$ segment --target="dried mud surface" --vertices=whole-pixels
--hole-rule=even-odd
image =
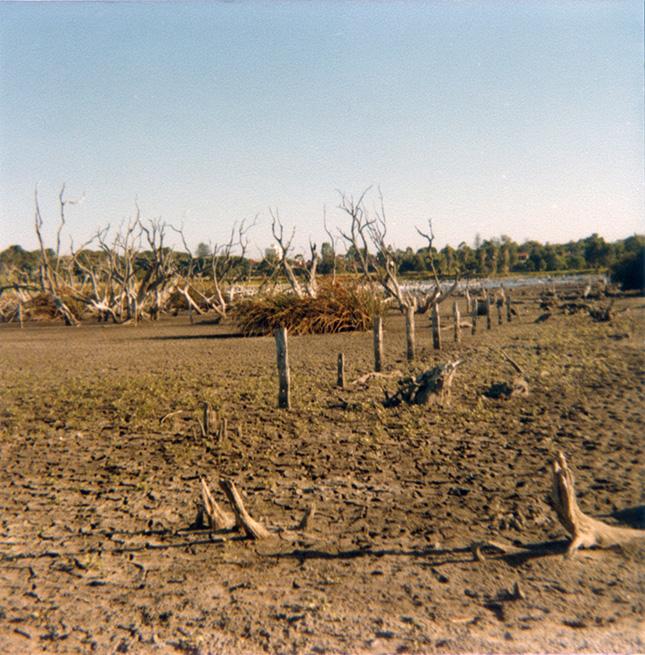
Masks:
[[[371,337],[369,333],[290,338],[294,409],[276,410],[275,350],[272,337],[236,339],[228,326],[190,325],[182,318],[136,328],[90,325],[75,329],[55,325],[0,328],[0,651],[4,653],[249,653],[642,652],[642,549],[582,552],[571,560],[562,557],[565,534],[545,500],[550,486],[549,461],[563,449],[575,472],[580,506],[594,517],[616,515],[643,528],[640,439],[643,414],[643,298],[619,300],[617,317],[610,323],[594,323],[587,314],[557,315],[536,324],[541,309],[526,296],[513,323],[465,335],[459,348],[445,330],[445,351],[433,353],[427,317],[418,316],[419,369],[461,356],[450,407],[382,407],[383,387],[393,390],[394,383],[372,382],[367,388],[336,390],[336,353],[345,352],[350,380],[371,370]],[[200,473],[217,489],[218,475],[232,476],[242,491],[250,513],[270,527],[294,528],[312,502],[318,509],[307,533],[284,532],[261,543],[187,528],[194,519]],[[524,558],[496,557],[477,562],[470,545],[488,539],[530,544],[550,543],[551,551]],[[498,354],[501,347],[523,367],[532,389],[529,397],[495,401],[482,396],[492,384],[511,380],[514,371]],[[387,368],[405,370],[403,324],[394,314],[386,322],[385,343]],[[228,420],[228,435],[220,446],[202,436],[196,426],[202,400]],[[512,591],[519,582],[522,598]]]

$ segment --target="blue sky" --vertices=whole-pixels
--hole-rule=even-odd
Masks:
[[[136,196],[146,216],[183,224],[190,243],[223,240],[234,220],[261,214],[252,240],[264,247],[270,240],[268,207],[278,207],[286,225],[296,225],[298,244],[323,237],[322,208],[326,203],[329,223],[342,225],[336,189],[357,193],[370,184],[381,184],[389,217],[391,239],[397,245],[422,245],[413,228],[433,217],[438,245],[507,234],[518,240],[566,241],[598,231],[610,240],[644,230],[643,8],[640,1],[387,2],[311,1],[307,2],[61,3],[0,3],[0,249],[14,242],[33,248],[33,186],[38,182],[49,237],[55,233],[57,189],[66,181],[70,197],[85,195],[82,204],[69,209],[69,231],[78,243],[107,223],[117,224],[132,214]]]

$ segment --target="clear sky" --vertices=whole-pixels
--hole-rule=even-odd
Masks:
[[[278,207],[286,225],[296,225],[299,245],[322,237],[322,206],[326,204],[330,223],[341,225],[336,188],[357,194],[369,184],[381,184],[395,245],[422,245],[413,228],[432,216],[439,245],[507,234],[517,240],[565,241],[598,232],[610,240],[645,231],[643,33],[642,0],[579,1],[365,2],[311,0],[286,2],[0,3],[0,249],[14,242],[33,249],[33,188],[38,181],[49,239],[56,229],[57,190],[65,180],[71,197],[86,195],[82,205],[69,208],[69,229],[78,244],[105,223],[117,224],[132,213],[136,196],[145,215],[184,225],[190,243],[222,241],[233,221],[259,213],[261,223],[252,236],[258,246],[270,245],[268,207]]]

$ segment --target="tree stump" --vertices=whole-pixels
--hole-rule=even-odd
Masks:
[[[385,397],[383,403],[384,407],[395,407],[402,403],[423,405],[433,402],[441,404],[447,403],[450,399],[451,387],[456,370],[461,360],[439,365],[422,373],[415,378],[411,377],[401,378],[398,382],[398,390],[393,394]]]
[[[346,384],[345,375],[345,358],[343,353],[339,353],[337,361],[337,386],[340,388],[344,388]]]
[[[461,343],[460,318],[460,314],[459,307],[457,301],[454,301],[453,306],[454,333],[454,339],[455,343]]]
[[[587,548],[595,546],[606,547],[621,545],[636,539],[641,539],[645,537],[645,531],[617,526],[612,526],[590,517],[581,511],[577,503],[573,473],[569,468],[564,454],[560,452],[552,464],[552,471],[553,475],[551,497],[554,509],[560,522],[572,539],[566,554],[571,557],[579,548]]]
[[[281,408],[290,409],[291,405],[290,398],[290,373],[288,359],[288,350],[287,331],[285,327],[275,329],[274,333],[276,345],[277,363],[279,382],[278,407]]]
[[[433,347],[436,350],[441,350],[441,333],[440,318],[439,307],[438,303],[433,303],[432,310],[432,325]]]
[[[374,316],[373,329],[373,338],[374,360],[374,372],[381,372],[383,365],[383,323],[381,315]]]
[[[226,479],[220,479],[220,486],[226,495],[232,507],[235,514],[235,525],[243,530],[248,537],[252,539],[268,538],[270,534],[266,528],[252,518],[244,506],[242,499],[233,481]]]

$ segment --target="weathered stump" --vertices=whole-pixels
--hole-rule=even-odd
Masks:
[[[460,317],[460,313],[458,303],[455,299],[453,305],[453,309],[454,331],[454,340],[456,344],[461,342]]]
[[[278,407],[281,408],[290,409],[291,405],[290,396],[290,373],[288,359],[288,350],[287,331],[285,327],[275,329],[274,333],[276,344],[277,363],[279,382]]]
[[[339,353],[337,361],[337,386],[340,388],[344,388],[346,384],[345,373],[345,358],[343,353]]]
[[[383,365],[383,323],[381,315],[374,316],[373,327],[373,338],[374,360],[374,372],[381,372]]]
[[[590,517],[581,511],[577,503],[573,474],[569,468],[565,456],[560,452],[552,464],[552,471],[553,475],[551,497],[554,509],[560,522],[572,538],[567,551],[568,556],[572,556],[578,548],[586,548],[594,546],[607,547],[624,544],[636,539],[641,539],[645,537],[645,531],[617,526],[612,526]]]
[[[406,357],[408,362],[412,362],[415,357],[415,305],[412,303],[404,307],[405,315],[406,345]]]
[[[432,312],[432,325],[433,347],[436,350],[441,350],[441,333],[440,318],[439,307],[438,303],[433,303]]]

